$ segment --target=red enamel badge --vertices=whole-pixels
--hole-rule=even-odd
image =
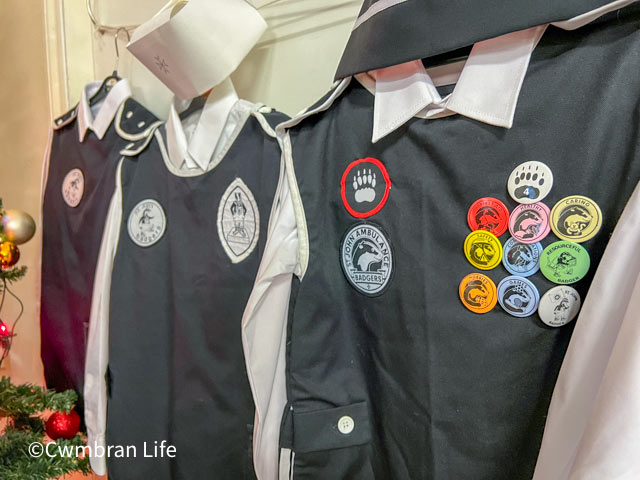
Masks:
[[[509,211],[503,202],[493,197],[485,197],[479,199],[472,204],[468,211],[467,218],[468,224],[472,231],[479,230],[479,229],[488,231],[499,237],[508,229]]]
[[[367,218],[376,214],[384,207],[388,198],[391,186],[390,177],[385,167],[379,159],[368,157],[354,161],[348,165],[341,179],[341,194],[343,203],[347,211],[356,218]]]

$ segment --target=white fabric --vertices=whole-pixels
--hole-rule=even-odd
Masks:
[[[511,128],[519,94],[533,51],[547,26],[539,26],[492,39],[475,44],[460,74],[453,92],[443,98],[439,95],[434,81],[419,60],[377,70],[372,75],[375,79],[375,98],[372,143],[376,142],[401,126],[413,117],[426,118],[437,118],[457,113],[496,126]]]
[[[167,146],[171,162],[176,168],[197,169],[203,172],[208,170],[210,163],[216,152],[224,142],[222,135],[230,113],[238,101],[237,95],[229,78],[212,90],[203,108],[182,121],[174,104],[171,105],[168,119],[166,124]]]
[[[265,247],[256,282],[247,304],[243,317],[242,328],[243,345],[248,374],[256,407],[256,415],[254,427],[254,466],[258,479],[278,479],[278,449],[281,417],[286,401],[285,366],[286,338],[286,322],[292,277],[298,263],[298,243],[296,221],[290,194],[288,182],[284,181],[278,194],[280,205]],[[268,321],[262,321],[261,315],[268,315]]]
[[[85,403],[85,420],[87,431],[88,444],[91,453],[90,460],[91,467],[96,474],[101,475],[106,474],[106,456],[96,456],[96,447],[100,448],[105,446],[107,407],[107,388],[105,376],[107,372],[108,360],[109,304],[113,262],[120,233],[120,226],[122,218],[122,190],[120,176],[123,161],[121,158],[116,175],[116,187],[110,204],[103,234],[97,266],[94,280],[85,365],[84,399]]]
[[[639,185],[630,199],[609,242],[581,311],[557,381],[549,410],[542,444],[533,480],[583,480],[640,479],[640,458],[637,453],[640,442],[640,314],[640,192]]]
[[[82,143],[88,130],[92,130],[100,141],[104,136],[120,107],[126,99],[131,96],[131,88],[127,79],[121,79],[112,87],[100,106],[96,115],[93,115],[90,103],[90,98],[96,93],[102,82],[91,82],[84,87],[78,107],[77,116],[79,141]]]
[[[256,9],[244,1],[234,0],[190,0],[179,12],[172,16],[173,9],[164,10],[134,31],[130,42],[126,48],[139,60],[179,98],[186,99],[197,97],[229,77],[266,30],[266,23]]]

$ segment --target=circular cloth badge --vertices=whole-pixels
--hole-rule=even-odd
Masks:
[[[564,241],[557,241],[547,246],[543,251],[540,262],[540,267],[544,276],[551,281],[558,284],[572,284],[577,282],[583,278],[589,270],[590,264],[590,257],[587,251],[580,245],[576,243]]]
[[[547,325],[553,327],[560,327],[572,321],[577,315],[581,306],[581,301],[579,293],[573,288],[569,286],[560,285],[552,288],[543,295],[540,301],[538,312],[540,319]]]
[[[350,283],[357,291],[369,296],[376,296],[382,294],[391,279],[393,267],[393,257],[390,242],[379,226],[369,222],[362,222],[352,226],[345,234],[342,240],[340,253],[343,272]]]
[[[509,212],[507,207],[500,200],[490,197],[485,197],[479,199],[473,203],[469,209],[467,216],[468,224],[472,231],[479,230],[485,230],[490,232],[497,236],[501,235],[508,229]]]
[[[464,245],[464,249],[465,255],[469,262],[475,267],[482,270],[489,270],[494,268],[499,265],[502,259],[502,246],[498,238],[491,233],[481,230],[477,230],[469,234],[466,239]]]
[[[511,214],[509,225],[510,232],[513,238],[520,243],[529,244],[537,243],[546,237],[550,231],[549,217],[550,213],[549,208],[543,203],[536,203],[532,204],[524,204],[515,208]]]
[[[377,159],[370,157],[353,161],[344,172],[341,181],[341,194],[343,203],[346,209],[354,218],[367,218],[379,212],[384,206],[388,198],[391,186],[391,181],[385,166]]]
[[[459,286],[459,296],[464,306],[472,312],[481,314],[486,313],[493,309],[497,302],[497,292],[495,284],[490,278],[485,275],[477,273],[472,273],[463,278]]]
[[[166,227],[166,219],[165,214],[160,204],[156,201],[152,199],[146,199],[138,203],[131,212],[128,219],[128,232],[130,237],[133,242],[142,247],[148,247],[158,242],[164,234]]]
[[[78,206],[83,196],[85,185],[85,181],[83,173],[80,169],[76,168],[69,171],[64,178],[62,185],[62,193],[64,201],[69,206],[73,208]]]
[[[539,270],[540,266],[539,260],[543,250],[541,243],[525,244],[519,242],[512,237],[503,245],[503,265],[511,274],[523,277],[528,277],[534,274]]]
[[[528,161],[520,165],[513,170],[508,180],[507,187],[510,195],[516,202],[524,204],[529,204],[538,202],[545,198],[551,190],[553,183],[553,176],[552,172],[548,166],[541,162],[535,161]]]
[[[540,298],[538,290],[532,282],[525,278],[517,276],[509,276],[502,280],[497,287],[498,295],[498,301],[503,309],[509,314],[516,317],[527,317],[533,315],[537,310]]]
[[[551,215],[551,227],[556,235],[561,239],[581,243],[593,238],[601,228],[603,219],[600,207],[592,200],[583,196],[574,195],[565,198],[559,201],[553,208]]]

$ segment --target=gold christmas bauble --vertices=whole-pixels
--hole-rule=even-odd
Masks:
[[[26,212],[20,210],[6,209],[2,218],[2,225],[6,239],[18,245],[25,243],[31,239],[35,235],[36,225],[34,219]]]
[[[3,269],[12,267],[17,263],[20,257],[20,253],[18,248],[13,242],[9,241],[5,241],[0,244],[0,265]]]

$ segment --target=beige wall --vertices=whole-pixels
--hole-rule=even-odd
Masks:
[[[0,1],[0,64],[2,68],[0,98],[0,195],[3,199],[5,208],[15,208],[25,210],[37,219],[39,215],[40,181],[42,160],[48,139],[49,115],[49,104],[44,17],[44,4],[42,0]],[[38,230],[37,237],[21,247],[21,264],[30,268],[27,276],[15,284],[15,292],[25,304],[24,316],[18,325],[9,361],[12,379],[16,382],[42,382],[42,370],[39,353],[40,341],[38,313],[39,289],[38,265],[41,242]],[[11,320],[16,313],[16,303],[9,301],[0,314],[5,320]]]

